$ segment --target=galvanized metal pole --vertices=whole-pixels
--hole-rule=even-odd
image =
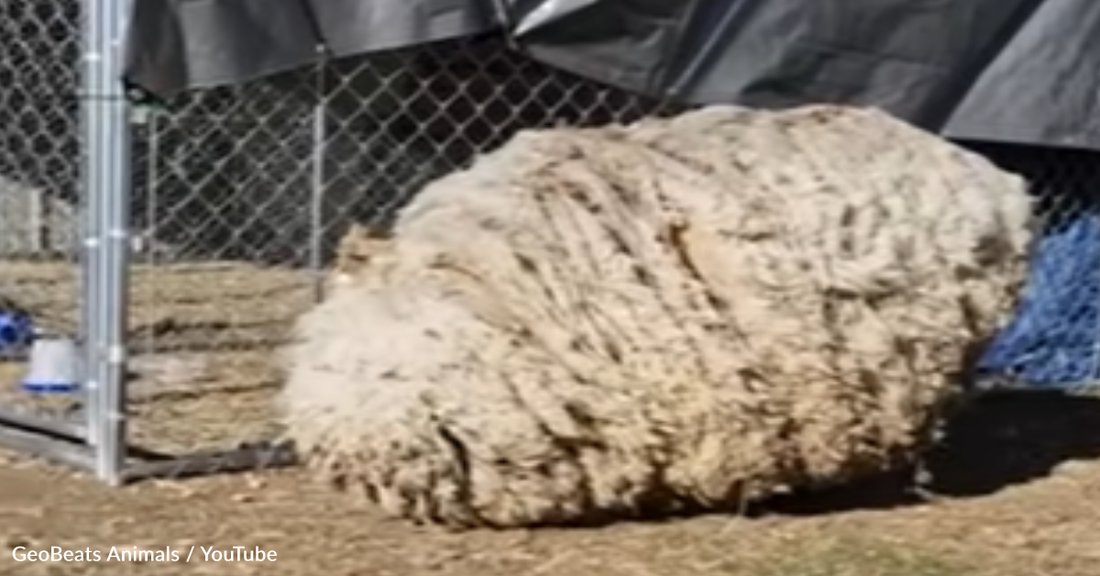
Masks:
[[[78,186],[78,200],[80,227],[81,249],[79,256],[79,324],[77,328],[77,341],[81,348],[81,354],[78,374],[82,385],[86,438],[86,443],[96,446],[100,443],[100,424],[98,396],[99,383],[92,377],[91,368],[95,364],[94,334],[98,333],[97,320],[99,258],[99,237],[97,211],[91,196],[98,173],[99,163],[92,161],[91,147],[88,136],[92,133],[91,125],[92,105],[88,86],[91,84],[89,35],[91,2],[83,1],[80,10],[81,17],[80,100],[80,180]]]
[[[313,279],[313,294],[315,303],[320,303],[325,297],[323,252],[326,223],[325,218],[325,201],[327,146],[328,137],[326,125],[327,119],[329,91],[326,72],[329,65],[326,46],[319,44],[316,48],[318,60],[314,72],[315,101],[312,116],[311,183],[309,261],[308,265]]]
[[[129,214],[131,183],[130,111],[122,81],[124,51],[129,2],[122,0],[84,0],[82,15],[83,56],[82,96],[84,184],[86,203],[85,273],[86,341],[85,383],[87,387],[89,428],[96,451],[95,474],[102,481],[114,485],[122,484],[125,455],[124,389],[130,243],[129,236]]]

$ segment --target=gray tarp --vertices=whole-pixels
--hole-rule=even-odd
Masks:
[[[316,62],[320,44],[337,57],[503,29],[515,38],[518,46],[546,63],[636,92],[694,103],[733,102],[765,108],[816,102],[873,105],[948,137],[1100,149],[1100,2],[1094,0],[592,0],[138,0],[132,16],[128,77],[137,84],[158,93],[232,83]]]

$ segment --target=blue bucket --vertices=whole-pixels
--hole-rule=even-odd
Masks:
[[[34,339],[35,333],[34,323],[29,315],[21,312],[6,310],[0,310],[0,358],[24,355]]]

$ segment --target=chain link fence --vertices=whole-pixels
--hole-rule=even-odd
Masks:
[[[132,232],[133,240],[129,302],[130,367],[127,413],[130,443],[143,453],[173,456],[233,448],[278,436],[272,400],[280,381],[278,350],[287,340],[293,319],[323,296],[323,279],[338,240],[352,222],[383,227],[426,181],[463,166],[523,128],[627,122],[648,115],[676,112],[675,108],[550,69],[509,50],[499,37],[487,36],[341,60],[237,86],[191,92],[151,107],[139,107],[134,123]],[[78,174],[77,2],[9,2],[0,7],[0,33],[8,40],[0,56],[0,305],[23,309],[50,331],[75,334],[79,304],[75,259]],[[1100,369],[1100,233],[1090,237],[1100,177],[1100,155],[972,143],[973,148],[1032,180],[1047,218],[1047,246],[1030,289],[1031,300],[1067,299],[1083,303],[1054,315],[1050,305],[1031,305],[986,360],[990,371],[1044,383],[1092,380]],[[0,403],[41,411],[58,399],[29,395],[17,385],[27,366],[18,359],[1,364]],[[1062,371],[1035,368],[1034,355],[1061,359]],[[79,398],[65,396],[55,420],[79,410]]]
[[[994,340],[980,366],[989,378],[979,383],[982,387],[1066,392],[1093,391],[1100,382],[1100,153],[1086,150],[1063,150],[1034,146],[986,143],[964,143],[972,149],[988,157],[1003,169],[1019,174],[1029,181],[1041,220],[1042,232],[1019,310],[1015,318]]]
[[[70,1],[45,3],[4,3],[0,8],[0,33],[5,40],[0,56],[0,191],[0,255],[38,259],[46,255],[58,256],[72,253],[75,225],[75,195],[78,173],[78,70],[79,33],[77,29],[78,3]]]

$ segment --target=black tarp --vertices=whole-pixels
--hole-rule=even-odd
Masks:
[[[549,64],[635,92],[692,103],[732,102],[765,108],[824,102],[878,106],[921,126],[955,138],[1100,149],[1100,3],[1095,0],[633,0],[141,0],[133,3],[128,70],[128,79],[157,94],[227,84],[311,64],[326,54],[339,57],[475,34],[499,28],[514,38],[516,47]]]
[[[127,69],[128,80],[156,94],[231,84],[309,65],[327,57],[342,57],[409,46],[481,33],[498,27],[489,0],[133,0],[130,24]]]
[[[469,118],[494,108],[441,97],[456,92],[461,74],[478,73],[480,87],[463,89],[481,95],[514,91],[530,92],[535,81],[508,82],[515,74],[491,75],[482,62],[515,55],[501,51],[502,40],[551,67],[534,66],[524,74],[556,75],[556,67],[640,94],[687,103],[731,102],[767,108],[818,102],[871,105],[960,141],[1029,181],[1045,223],[1019,313],[995,339],[978,365],[982,372],[1044,388],[1068,388],[1100,378],[1100,358],[1095,354],[1100,324],[1100,213],[1096,191],[1100,182],[1100,153],[1057,148],[1100,148],[1100,0],[135,0],[129,62],[129,79],[160,94],[235,83],[340,57],[489,33],[495,37],[457,67],[449,60],[372,56],[368,71],[384,70],[358,79],[364,89],[342,91],[354,101],[332,103],[333,118],[388,118],[412,111],[413,94],[431,94],[424,105],[431,114],[446,106],[467,106],[440,117]],[[375,124],[351,131],[341,122],[349,156],[362,157],[343,185],[353,192],[387,190],[397,198],[416,190],[441,159],[458,166],[473,150],[442,154],[407,145],[425,132],[422,122],[392,140]],[[203,191],[232,195],[248,220],[224,226],[224,238],[240,239],[241,228],[255,234],[254,216],[284,176],[264,169],[265,184],[243,192],[221,181]],[[177,139],[191,148],[177,155],[208,169],[207,159],[236,148],[242,130],[228,127],[218,138]],[[523,98],[503,98],[505,112],[487,116],[481,132],[509,133],[520,125],[544,125],[513,106]],[[290,244],[304,244],[292,223],[303,213],[296,195],[283,194],[285,209],[266,217]],[[267,145],[245,144],[257,156],[281,158],[268,165],[290,167],[303,152],[278,141]],[[394,104],[360,115],[359,94],[383,94]],[[184,199],[195,194],[187,180],[162,196]],[[531,104],[544,112],[556,96],[543,95]],[[436,75],[447,80],[430,92],[424,88]],[[466,135],[472,148],[484,149],[485,140]],[[461,123],[442,124],[436,141]],[[441,53],[463,42],[435,44]],[[219,249],[226,243],[214,235],[209,243]]]

